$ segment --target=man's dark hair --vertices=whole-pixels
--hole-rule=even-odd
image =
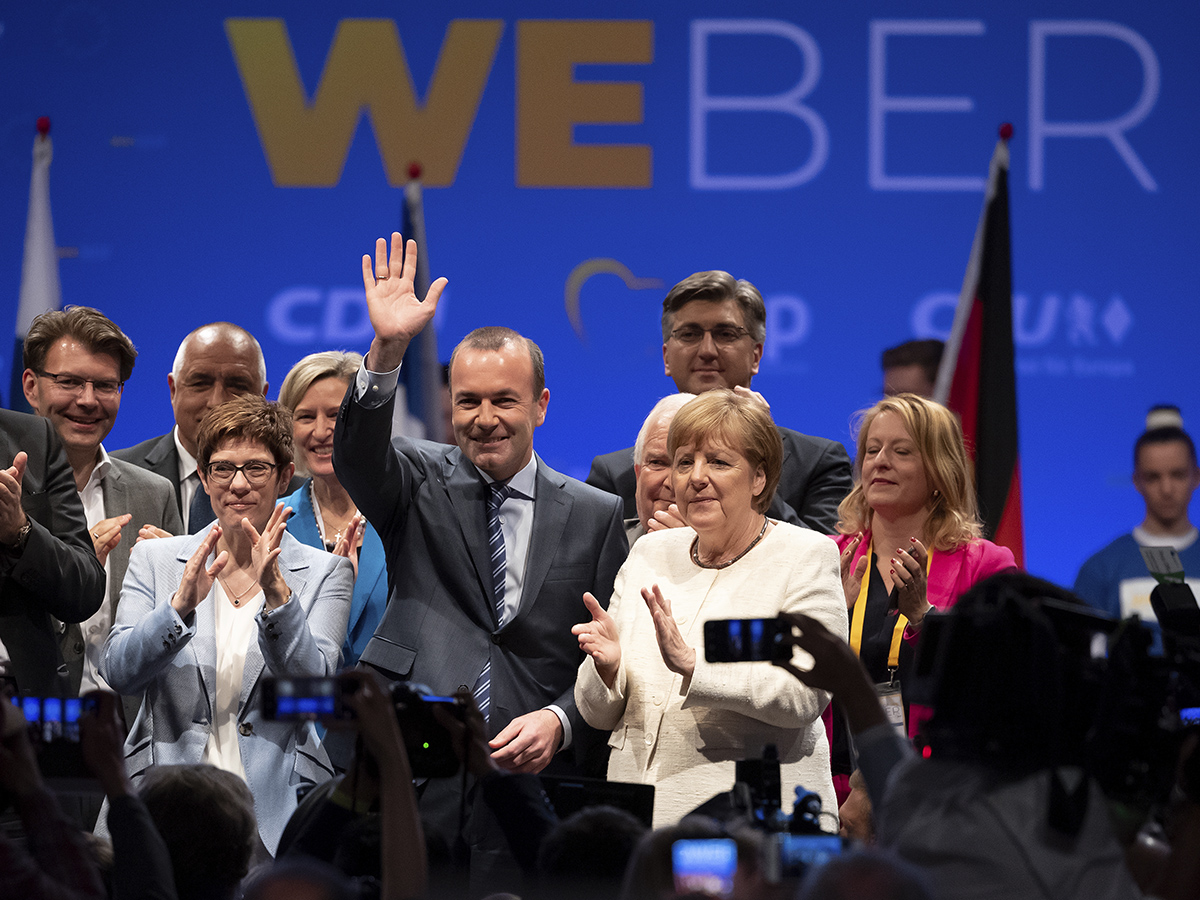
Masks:
[[[464,337],[454,349],[447,367],[447,378],[452,371],[455,360],[462,349],[498,351],[509,345],[519,346],[524,344],[529,353],[533,371],[534,400],[538,399],[545,388],[544,356],[539,346],[532,340],[523,336],[513,329],[499,326],[485,326],[474,330]]]
[[[610,806],[602,805],[583,809],[558,824],[543,840],[538,853],[538,869],[543,875],[562,880],[576,880],[584,883],[594,880],[603,880],[615,889],[609,891],[610,896],[615,893],[638,841],[647,830],[644,824],[629,812]]]
[[[257,832],[252,797],[244,781],[233,774],[210,765],[175,765],[150,767],[138,787],[138,792],[167,847],[171,860],[179,900],[211,900],[233,896],[241,880],[247,873]]]
[[[1147,430],[1137,439],[1134,449],[1134,466],[1135,472],[1138,467],[1142,448],[1148,445],[1154,445],[1178,442],[1184,444],[1188,452],[1191,463],[1196,466],[1197,456],[1195,445],[1192,438],[1182,428],[1175,426],[1163,426]]]
[[[38,373],[42,372],[51,347],[59,340],[70,337],[82,344],[91,352],[111,355],[117,360],[120,381],[125,382],[131,376],[135,363],[137,352],[132,342],[117,325],[96,309],[83,306],[69,306],[63,310],[46,311],[33,319],[25,338],[23,352],[24,367]]]
[[[745,327],[755,342],[761,344],[765,339],[765,305],[761,294],[753,284],[744,279],[736,279],[726,271],[714,270],[694,273],[678,283],[669,291],[663,302],[662,327],[664,344],[668,339],[673,328],[674,314],[688,303],[697,300],[720,303],[730,299],[736,300],[742,312]]]
[[[360,895],[353,884],[337,868],[313,857],[298,856],[278,861],[269,867],[258,868],[243,896],[245,900],[277,900],[282,897],[295,896],[295,888],[301,885],[311,890],[304,893],[305,898],[319,896],[324,900],[356,900]]]
[[[861,850],[831,859],[825,865],[807,872],[795,900],[858,900],[865,897],[874,900],[933,900],[934,894],[926,878],[920,870],[896,857],[880,851]]]
[[[881,369],[887,369],[912,365],[919,365],[931,383],[936,382],[938,371],[945,346],[943,341],[935,339],[921,339],[908,341],[884,350],[881,356]]]

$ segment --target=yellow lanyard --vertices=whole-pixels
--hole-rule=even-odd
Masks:
[[[868,562],[868,566],[861,583],[858,597],[853,608],[850,635],[850,644],[857,656],[861,654],[861,647],[869,583],[874,567],[870,562],[873,555],[873,539],[865,552]],[[899,651],[904,631],[908,623],[906,616],[898,612],[889,651],[888,662],[889,669],[896,670],[899,662]],[[934,553],[930,548],[927,553],[926,572],[927,580]],[[858,562],[853,560],[852,565]]]

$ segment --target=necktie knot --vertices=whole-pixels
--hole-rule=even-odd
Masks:
[[[498,511],[505,501],[513,494],[513,490],[509,485],[498,482],[492,482],[489,486],[489,511],[493,512]]]

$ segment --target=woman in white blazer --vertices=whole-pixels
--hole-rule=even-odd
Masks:
[[[260,687],[263,677],[326,676],[337,672],[354,580],[349,560],[301,545],[285,531],[289,510],[275,503],[294,471],[291,418],[287,410],[256,397],[239,397],[207,413],[198,435],[198,469],[218,519],[209,533],[142,542],[132,552],[116,621],[105,645],[101,673],[120,694],[141,694],[142,704],[126,742],[127,769],[135,781],[150,765],[210,763],[244,777],[253,795],[262,848],[271,855],[296,804],[296,786],[326,781],[333,773],[311,722],[266,721],[261,714]]]
[[[578,708],[591,726],[612,731],[609,779],[655,784],[654,827],[672,823],[711,797],[734,786],[736,760],[761,757],[765,745],[774,744],[779,752],[785,811],[791,811],[792,789],[799,784],[820,794],[826,810],[836,810],[827,741],[821,715],[829,701],[828,693],[808,688],[768,662],[706,663],[702,647],[704,620],[732,618],[773,618],[782,612],[804,612],[844,638],[848,629],[835,544],[824,536],[765,516],[779,478],[783,447],[766,405],[754,397],[725,390],[712,390],[683,406],[671,423],[667,447],[672,459],[671,485],[680,516],[689,527],[650,532],[638,540],[617,577],[607,613],[590,594],[584,599],[594,618],[573,628],[586,655],[574,689]]]

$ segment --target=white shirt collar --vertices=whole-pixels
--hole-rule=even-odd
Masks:
[[[173,438],[180,462],[179,467],[179,478],[181,483],[190,476],[197,473],[197,460],[186,449],[182,443],[177,424],[173,429],[172,434]]]
[[[1151,534],[1147,532],[1139,525],[1133,529],[1133,536],[1137,545],[1150,547],[1159,546],[1171,547],[1178,552],[1185,550],[1195,543],[1200,534],[1197,528],[1193,526],[1186,534],[1168,536]]]
[[[531,457],[530,461],[507,482],[508,486],[518,495],[531,500],[535,499],[537,464],[538,459],[535,452]],[[497,481],[482,470],[478,470],[489,485]]]
[[[98,462],[93,468],[85,485],[83,491],[79,492],[81,498],[90,491],[94,490],[100,486],[110,470],[112,466],[111,460],[102,444],[98,448]]]

